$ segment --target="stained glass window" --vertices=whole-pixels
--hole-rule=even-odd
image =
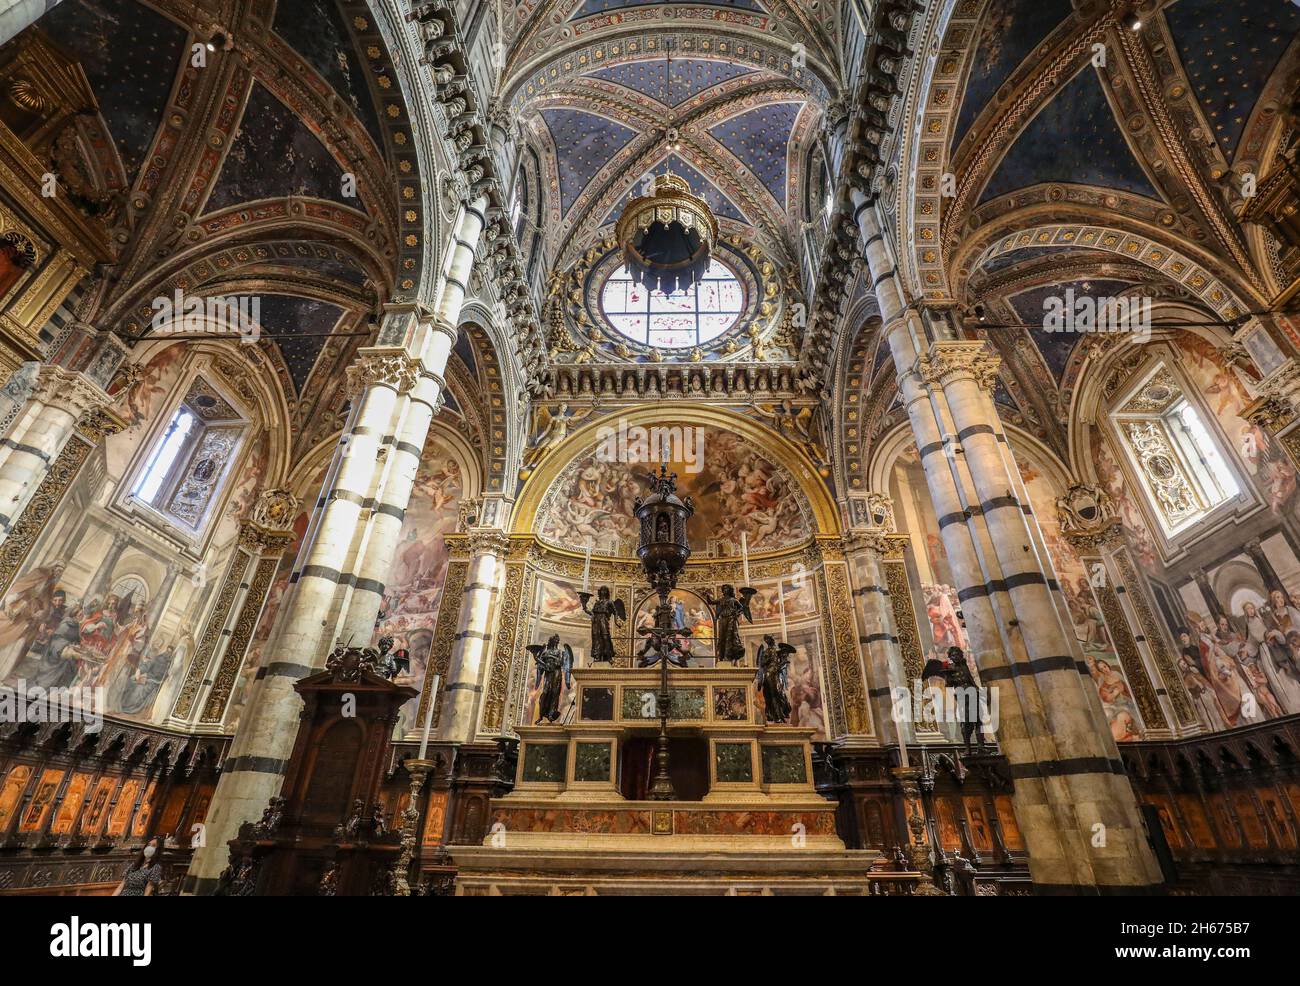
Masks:
[[[609,322],[617,331],[638,343],[663,348],[680,348],[701,345],[722,335],[734,325],[743,310],[744,298],[741,284],[726,266],[715,260],[710,263],[704,276],[692,289],[667,296],[634,283],[625,267],[620,267],[607,279],[602,292],[602,307]]]

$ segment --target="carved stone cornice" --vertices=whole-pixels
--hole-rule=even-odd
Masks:
[[[928,352],[921,355],[917,360],[916,372],[927,385],[942,387],[949,382],[962,376],[969,376],[984,390],[991,391],[997,380],[1001,366],[1001,358],[992,352],[984,341],[940,341],[932,343]]]
[[[409,391],[419,379],[421,368],[419,362],[404,351],[382,351],[373,349],[359,353],[355,362],[347,368],[348,392],[353,398],[372,386],[387,386],[401,394]]]

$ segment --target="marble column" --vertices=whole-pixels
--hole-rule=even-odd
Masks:
[[[859,642],[866,656],[868,695],[876,720],[891,725],[884,727],[882,741],[892,744],[915,741],[915,724],[897,714],[895,689],[912,690],[912,677],[905,665],[883,562],[884,557],[894,549],[885,531],[854,531],[844,535],[843,539],[861,631]]]
[[[449,665],[447,680],[442,687],[441,712],[439,716],[437,739],[468,743],[474,739],[491,637],[492,616],[509,547],[509,538],[502,531],[472,531],[468,538],[471,555]]]
[[[872,201],[855,191],[855,212],[908,417],[915,437],[983,685],[999,689],[997,737],[1014,779],[1013,805],[1029,851],[1031,873],[1039,893],[1121,894],[1147,892],[1161,881],[1159,870],[1146,839],[1134,796],[1078,654],[1078,644],[1064,626],[1053,592],[1059,593],[1040,539],[1031,531],[1019,480],[1009,475],[1015,467],[990,394],[998,366],[984,344],[956,341],[954,328],[940,320],[927,324],[916,303],[908,302]]]
[[[93,599],[102,599],[104,594],[110,587],[113,572],[121,556],[132,540],[129,534],[120,531],[113,534],[111,547],[100,563],[85,591],[83,602],[88,602]]]
[[[0,0],[0,45],[16,36],[39,19],[43,15],[59,4],[62,0]]]
[[[251,691],[209,812],[205,847],[195,854],[186,883],[197,893],[210,893],[227,861],[226,846],[244,820],[255,819],[280,788],[295,738],[301,702],[292,684],[319,669],[335,644],[369,645],[428,429],[441,397],[445,367],[452,348],[488,203],[483,197],[462,207],[448,244],[439,297],[432,311],[413,305],[387,307],[375,346],[362,349],[347,374],[353,404],[290,580],[290,589],[267,652],[276,656]]]
[[[85,374],[48,363],[34,369],[27,396],[0,437],[0,544],[4,541],[73,432],[75,425],[82,415],[106,407],[111,400],[108,394]]]

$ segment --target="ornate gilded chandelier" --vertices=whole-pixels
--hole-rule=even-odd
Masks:
[[[718,225],[705,202],[691,192],[688,183],[682,178],[670,172],[656,177],[653,195],[635,198],[626,207],[616,226],[616,237],[623,254],[625,264],[634,282],[668,295],[693,287],[708,269],[711,252],[718,236]]]
[[[718,236],[718,224],[704,200],[692,194],[688,182],[670,171],[655,178],[653,195],[634,198],[625,208],[616,226],[616,237],[623,254],[625,264],[634,282],[667,295],[692,288],[708,269],[711,252]],[[666,50],[667,105],[674,106],[670,45]],[[670,125],[666,133],[670,151],[677,152],[680,146],[678,130]]]

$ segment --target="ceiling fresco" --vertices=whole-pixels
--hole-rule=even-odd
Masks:
[[[1130,149],[1111,110],[1094,68],[1087,66],[1065,85],[1020,134],[988,183],[980,199],[981,203],[1005,194],[1045,182],[1067,182],[1119,189],[1156,199],[1160,197]]]
[[[1199,100],[1206,117],[1226,155],[1231,160],[1257,98],[1282,55],[1300,29],[1300,8],[1290,2],[1264,3],[1259,0],[1180,0],[1163,11],[1181,60]]]
[[[129,178],[133,179],[153,142],[177,72],[186,53],[187,30],[142,4],[117,0],[71,0],[53,9],[41,22],[41,27],[57,44],[80,61],[111,132]]]
[[[959,144],[979,114],[1013,72],[1050,33],[1071,14],[1073,9],[1070,0],[991,0],[981,23],[977,49],[971,66],[960,114],[953,138],[953,147]]]
[[[1029,331],[1032,339],[1036,342],[1056,381],[1060,383],[1075,345],[1086,336],[1070,332],[1048,332],[1041,328],[1045,312],[1044,303],[1049,297],[1063,297],[1068,290],[1073,290],[1076,296],[1116,297],[1132,286],[1130,282],[1110,279],[1090,279],[1044,285],[1011,296],[1008,300],[1020,320],[1032,327]]]
[[[571,20],[600,13],[632,7],[655,4],[659,0],[587,0],[575,12]],[[753,0],[708,0],[703,6],[729,7],[757,12],[765,12],[765,9]]]
[[[780,205],[786,205],[787,153],[792,130],[802,105],[798,103],[780,103],[751,110],[711,128],[710,133],[760,180]]]
[[[627,127],[596,114],[571,109],[544,109],[541,114],[547,125],[556,153],[562,210],[567,213],[577,198],[612,155],[634,138],[635,132]]]
[[[256,199],[291,195],[312,196],[333,200],[339,200],[343,172],[329,152],[303,123],[301,119],[260,84],[255,83],[233,142],[205,210],[209,212]],[[359,198],[347,200],[354,208],[364,208]]]
[[[274,28],[332,87],[363,123],[378,147],[384,145],[377,111],[356,50],[335,0],[295,0],[277,5]]]
[[[334,329],[344,311],[338,307],[322,301],[295,296],[272,294],[262,294],[260,298],[261,325],[266,332],[276,337],[275,341],[288,367],[297,392],[301,394],[308,377],[325,342],[324,334]]]
[[[732,219],[744,223],[750,222],[729,199],[710,181],[700,174],[698,170],[673,153],[649,170],[649,174],[658,175],[670,172],[686,179],[693,193],[704,199],[709,205],[715,216]],[[643,193],[643,187],[639,184],[626,194],[604,219],[602,225],[615,222],[628,202]]]
[[[750,67],[722,61],[688,58],[673,58],[670,84],[666,58],[655,61],[630,62],[596,70],[590,76],[621,85],[666,105],[675,107],[704,91],[723,82],[754,73]]]

